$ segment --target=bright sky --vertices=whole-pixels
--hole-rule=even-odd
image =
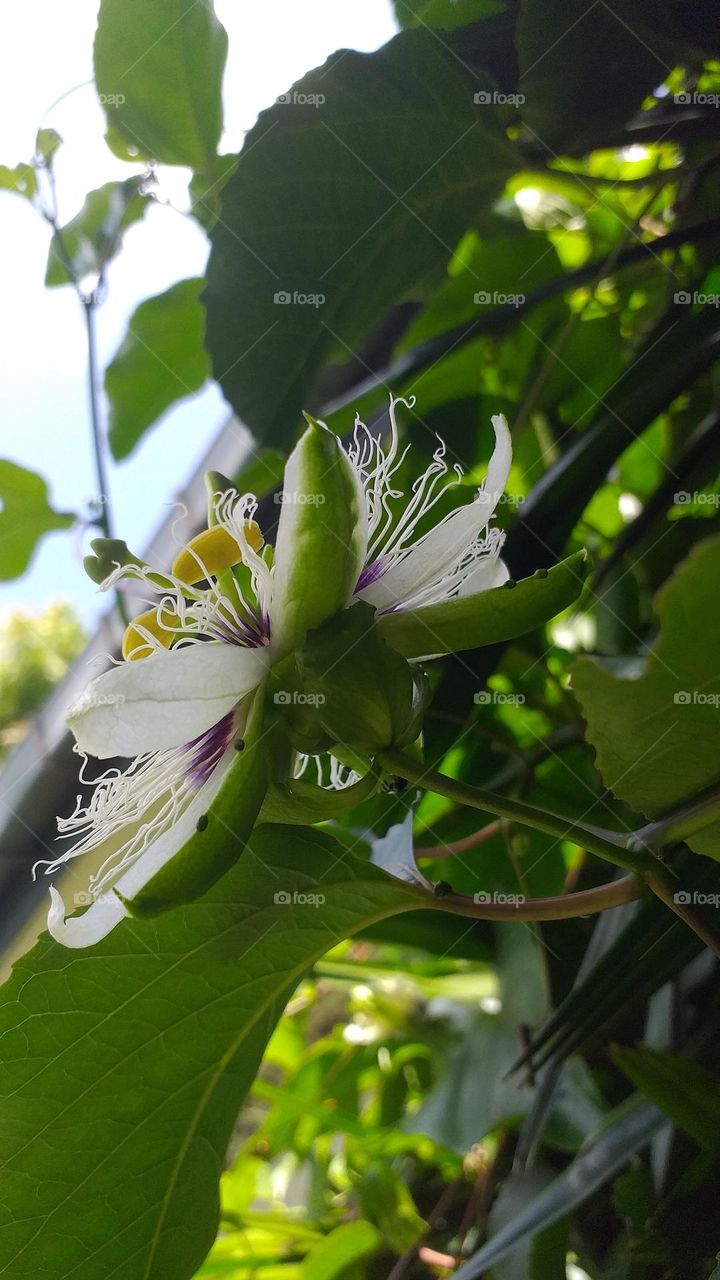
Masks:
[[[51,501],[58,510],[81,511],[96,488],[90,458],[82,317],[72,288],[45,289],[43,282],[50,233],[38,214],[21,198],[0,191],[0,239],[4,252],[0,313],[5,361],[0,455],[41,472],[50,482]],[[0,119],[3,123],[0,161],[10,166],[30,158],[38,125],[53,126],[65,141],[55,160],[62,222],[76,213],[88,190],[135,171],[113,157],[103,142],[104,118],[91,84],[76,90],[50,111],[51,104],[69,89],[90,79],[97,0],[74,0],[70,6],[51,0],[28,0],[0,11],[0,44],[5,50],[0,88]],[[221,150],[239,150],[259,111],[337,48],[375,49],[396,31],[389,0],[270,0],[250,7],[233,0],[216,0],[216,10],[228,33],[230,48],[224,86],[226,127]],[[143,546],[163,517],[162,503],[171,500],[223,421],[227,410],[217,389],[211,388],[173,410],[125,463],[110,469],[117,532],[135,547]],[[107,364],[122,339],[131,313],[138,303],[180,279],[203,272],[208,242],[192,220],[166,208],[154,208],[126,235],[125,248],[108,272],[108,297],[99,315],[100,363]],[[42,541],[26,577],[0,586],[0,614],[14,603],[39,608],[58,596],[71,599],[88,623],[106,602],[82,571],[83,547],[92,533],[56,534]],[[161,195],[185,208],[188,171],[164,169],[160,178]]]

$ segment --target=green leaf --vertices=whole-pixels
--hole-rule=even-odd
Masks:
[[[62,138],[53,128],[42,128],[37,131],[35,148],[36,154],[43,162],[46,167],[50,167],[52,163],[55,153],[62,144]]]
[[[572,668],[573,688],[587,722],[587,737],[596,750],[598,768],[607,786],[636,810],[656,819],[720,779],[720,668],[717,657],[717,638],[720,628],[720,600],[716,589],[720,567],[720,539],[708,539],[698,545],[656,597],[660,636],[646,658],[633,665],[629,672],[616,662],[582,657]],[[694,851],[720,858],[720,823],[716,822],[686,839]]]
[[[105,387],[109,401],[109,442],[114,457],[119,460],[129,455],[147,430],[177,401],[198,391],[209,376],[209,360],[203,344],[205,320],[204,309],[198,297],[202,281],[197,278],[179,282],[163,293],[142,302],[130,318],[127,334],[105,372]]]
[[[577,552],[548,571],[542,571],[511,586],[507,585],[440,603],[384,616],[377,621],[380,632],[389,643],[406,657],[415,658],[489,645],[525,634],[548,621],[571,604],[580,593],[587,570],[586,552]]]
[[[0,580],[16,579],[27,569],[39,540],[45,533],[71,527],[75,519],[74,515],[55,511],[48,502],[48,489],[45,480],[38,474],[7,460],[0,460]]]
[[[30,200],[35,196],[37,189],[37,183],[35,171],[31,165],[22,163],[12,168],[0,164],[0,188],[20,195]]]
[[[319,370],[329,357],[349,358],[390,305],[434,271],[439,273],[483,202],[499,191],[517,160],[492,107],[473,103],[479,82],[433,32],[417,30],[403,32],[371,55],[342,51],[307,76],[262,116],[247,138],[239,166],[224,188],[222,217],[213,231],[207,290],[208,340],[214,371],[231,405],[258,436],[268,436],[273,444],[285,444]]]
[[[521,112],[535,142],[549,150],[588,150],[595,146],[612,143],[613,136],[641,106],[645,97],[667,78],[666,48],[658,45],[655,33],[664,19],[647,0],[632,0],[623,7],[622,18],[606,4],[592,5],[571,18],[564,0],[521,0],[516,36],[521,75],[520,88],[526,99]]]
[[[702,1147],[716,1152],[720,1150],[720,1090],[716,1076],[696,1062],[677,1054],[655,1051],[642,1044],[633,1047],[613,1046],[612,1058],[624,1073],[648,1099],[656,1104],[674,1124],[685,1132]]]
[[[218,1215],[217,1185],[233,1125],[268,1038],[289,994],[305,970],[338,940],[388,916],[423,904],[421,893],[354,859],[326,834],[299,828],[266,827],[256,830],[240,862],[202,899],[155,920],[127,920],[106,940],[79,956],[44,938],[16,967],[0,1006],[2,1124],[0,1194],[0,1255],[7,1280],[42,1274],[46,1280],[66,1280],[74,1272],[87,1280],[106,1280],[114,1272],[125,1280],[190,1280],[213,1241]]]
[[[377,1252],[382,1243],[382,1239],[377,1229],[368,1221],[360,1220],[342,1224],[311,1249],[304,1262],[301,1274],[303,1280],[333,1280],[344,1275],[346,1269]]]
[[[454,29],[505,11],[505,5],[499,0],[463,0],[460,4],[455,0],[392,0],[396,19],[400,27],[404,29],[420,26],[430,26],[442,29]]]
[[[143,217],[150,198],[142,189],[146,180],[142,177],[134,177],[121,182],[110,182],[88,193],[82,209],[71,222],[54,234],[50,244],[45,283],[49,287],[67,284],[91,274],[99,275],[120,249],[124,232],[134,223]]]
[[[186,165],[213,177],[217,146],[222,128],[222,78],[227,52],[227,33],[216,18],[211,0],[202,0],[188,5],[185,0],[155,0],[151,5],[142,0],[101,0],[94,50],[95,79],[100,101],[104,108],[114,146],[125,158],[139,155],[170,164]]]
[[[560,1219],[533,1238],[525,1237],[517,1248],[503,1261],[493,1267],[493,1280],[560,1280],[564,1280],[567,1245],[567,1225]],[[537,1167],[513,1171],[502,1183],[488,1219],[488,1232],[490,1240],[503,1229],[507,1229],[516,1217],[544,1191],[553,1180],[553,1172],[549,1167]]]

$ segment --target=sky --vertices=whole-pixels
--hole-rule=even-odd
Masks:
[[[50,485],[50,500],[57,510],[84,511],[97,487],[91,463],[83,319],[72,287],[48,289],[43,285],[50,231],[35,210],[18,196],[0,191],[0,239],[3,288],[0,294],[0,320],[4,353],[0,456],[42,473]],[[112,156],[104,142],[104,117],[92,87],[92,47],[98,0],[75,0],[68,6],[53,0],[27,0],[0,12],[0,44],[5,50],[0,88],[0,162],[12,166],[31,157],[38,126],[54,127],[65,141],[56,158],[60,220],[65,223],[78,211],[88,190],[136,171]],[[215,0],[216,11],[230,38],[224,85],[225,129],[220,150],[237,151],[258,113],[301,76],[340,46],[372,51],[396,31],[389,0],[267,0],[251,7],[234,0]],[[123,251],[108,270],[108,296],[97,317],[100,365],[108,363],[123,338],[131,312],[144,298],[163,291],[177,280],[203,273],[208,250],[206,237],[190,218],[183,216],[189,171],[164,167],[159,170],[159,194],[169,205],[153,208],[126,234]],[[166,514],[163,505],[180,489],[228,413],[218,389],[210,385],[197,396],[180,403],[148,435],[127,461],[110,468],[116,530],[132,546],[142,548]],[[17,605],[39,610],[53,599],[70,599],[88,625],[107,605],[82,570],[82,556],[93,530],[78,530],[44,537],[24,578],[0,585],[0,618]]]

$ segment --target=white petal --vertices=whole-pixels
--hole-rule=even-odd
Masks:
[[[220,721],[236,704],[241,697],[255,687],[265,674],[269,660],[266,648],[247,648],[216,642],[196,644],[120,665],[95,679],[68,712],[67,721],[82,751],[101,759],[166,750],[188,743]]]
[[[503,585],[511,576],[505,563],[501,558],[488,555],[479,560],[477,564],[463,581],[458,591],[458,596],[465,596],[482,592]]]
[[[512,452],[510,433],[504,415],[495,415],[492,419],[496,440],[483,489],[472,503],[460,508],[442,523],[419,539],[406,555],[388,568],[376,581],[357,594],[380,610],[387,610],[403,603],[441,579],[455,568],[463,554],[486,527],[504,491],[510,467]]]
[[[235,756],[234,748],[230,748],[218,764],[211,777],[176,823],[161,835],[117,882],[114,887],[126,899],[132,899],[180,849],[196,830],[198,820],[215,798],[226,773]],[[48,929],[52,937],[64,946],[75,949],[90,946],[104,938],[129,913],[121,900],[111,889],[103,892],[82,915],[65,919],[65,905],[59,892],[51,886],[51,905],[48,916]]]
[[[92,945],[107,935],[117,923],[128,914],[120,900],[110,891],[105,893],[81,916],[65,920],[65,907],[62,897],[55,888],[50,887],[51,905],[48,916],[48,929],[51,935],[56,941],[69,948],[80,948]]]

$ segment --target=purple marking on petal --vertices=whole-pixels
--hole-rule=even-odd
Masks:
[[[186,744],[185,750],[192,753],[187,765],[187,775],[198,789],[208,780],[232,739],[235,729],[235,714],[231,711],[208,730]]]
[[[381,577],[385,570],[386,566],[382,556],[372,563],[364,567],[358,579],[355,589],[354,594],[356,594],[366,587],[371,585]]]

